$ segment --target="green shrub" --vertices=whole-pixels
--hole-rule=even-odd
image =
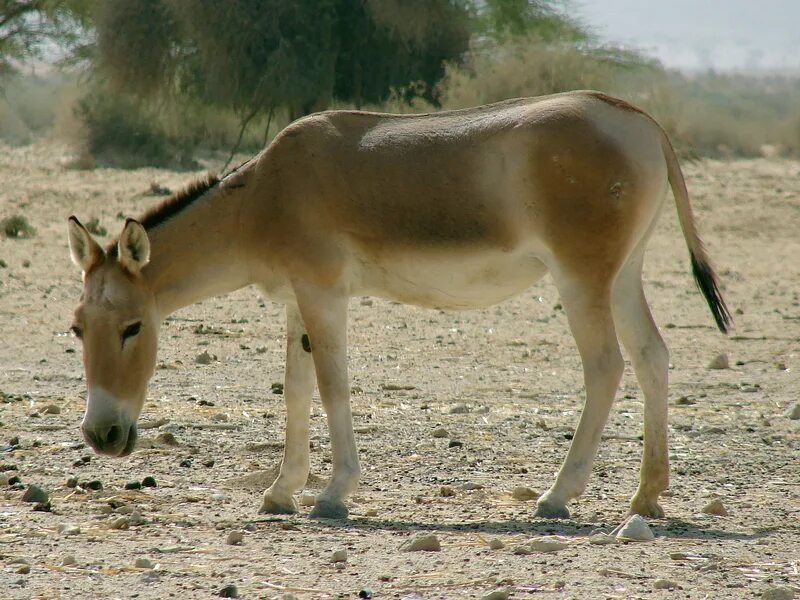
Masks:
[[[7,238],[18,239],[30,239],[36,235],[36,230],[29,222],[25,216],[21,215],[15,215],[0,221],[0,227]]]

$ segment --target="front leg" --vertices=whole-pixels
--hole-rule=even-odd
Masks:
[[[286,305],[287,323],[287,342],[284,387],[284,396],[286,408],[286,427],[284,453],[279,475],[270,488],[265,493],[259,513],[284,514],[296,513],[298,509],[293,494],[305,485],[309,471],[309,426],[310,404],[315,382],[313,360],[310,352],[304,348],[303,337],[307,335],[299,310],[296,306]]]
[[[315,285],[304,281],[294,281],[293,285],[300,310],[308,331],[319,391],[328,422],[332,454],[332,476],[326,487],[317,498],[310,517],[321,518],[345,518],[349,514],[344,500],[357,486],[361,474],[353,430],[347,364],[347,347],[346,330],[348,296],[343,290]]]

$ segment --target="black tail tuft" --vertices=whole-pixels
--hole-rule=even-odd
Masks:
[[[696,282],[700,290],[706,299],[712,312],[713,316],[720,331],[727,334],[732,324],[732,318],[728,308],[720,292],[717,279],[710,265],[704,261],[698,261],[695,255],[692,252],[691,257],[692,270]]]

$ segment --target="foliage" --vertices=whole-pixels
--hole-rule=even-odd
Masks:
[[[18,239],[30,239],[36,235],[36,229],[32,226],[24,215],[15,215],[0,221],[0,229],[7,238]]]

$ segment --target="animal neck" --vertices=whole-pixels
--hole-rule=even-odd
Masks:
[[[180,308],[210,297],[234,291],[251,283],[248,263],[241,237],[241,217],[246,199],[245,187],[230,180],[236,176],[223,180],[176,214],[148,231],[151,249],[150,261],[143,271],[149,282],[161,314],[165,316]]]

